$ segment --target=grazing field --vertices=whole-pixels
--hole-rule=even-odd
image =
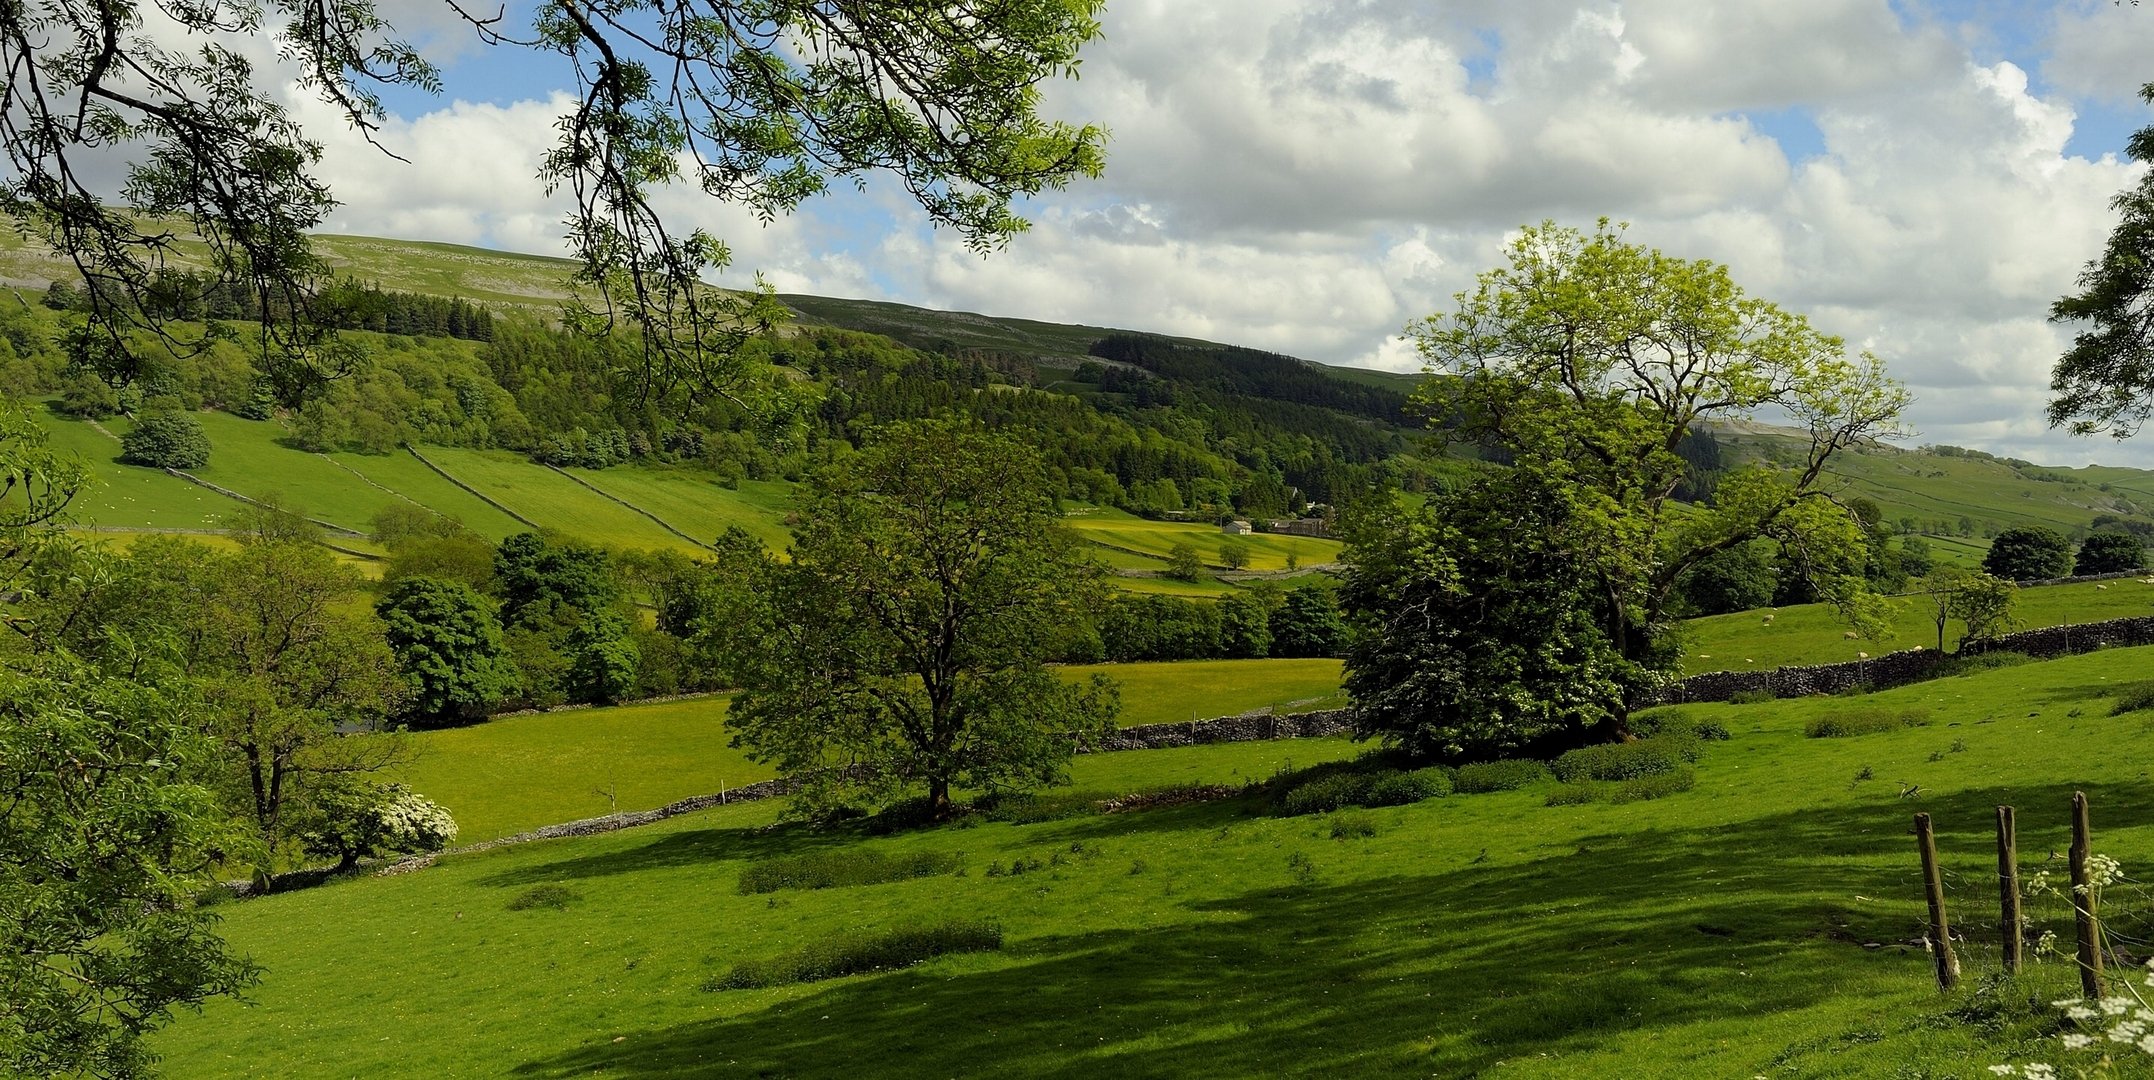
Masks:
[[[702,555],[707,549],[680,538],[647,517],[513,452],[428,447],[422,451],[428,459],[451,475],[526,518],[587,541],[613,547],[649,549],[674,549]]]
[[[2154,659],[2138,648],[1985,672],[1868,696],[1684,708],[1727,725],[1733,741],[1707,744],[1695,789],[1629,805],[1547,806],[1547,788],[1447,797],[1389,809],[1278,819],[1256,798],[1023,825],[991,823],[875,837],[858,830],[769,829],[774,805],[731,806],[632,831],[451,858],[418,875],[372,878],[222,908],[226,934],[269,967],[251,1007],[218,1001],[156,1038],[172,1076],[409,1076],[418,1062],[433,1076],[859,1076],[865,1062],[903,1062],[907,1075],[1101,1076],[1976,1077],[1998,1062],[2056,1059],[2054,999],[2075,982],[2070,962],[2051,957],[2014,981],[1997,981],[1991,807],[2015,803],[2028,872],[2065,844],[2069,792],[2090,794],[2098,849],[2137,880],[2154,857],[2154,799],[2137,752],[2150,721],[2107,715],[2115,688]],[[910,968],[758,990],[702,990],[736,965],[850,935],[924,925],[956,914],[993,921],[1003,944]],[[1080,789],[1112,793],[1175,778],[1226,783],[1352,752],[1341,740],[1103,754],[1080,761]],[[773,856],[852,851],[960,864],[961,873],[853,887],[741,895],[736,885],[748,863]],[[1939,995],[1920,941],[1925,913],[1908,816],[1932,813],[1967,976],[1959,992]],[[1924,723],[1844,738],[1805,738],[1805,725],[1847,710],[1913,711]],[[2111,889],[2107,908],[2119,934],[2143,939],[2154,899],[2135,883]],[[2071,937],[2068,907],[2053,896],[2030,907],[2031,926]],[[562,907],[507,908],[541,885]]]
[[[445,479],[406,451],[383,455],[340,453],[329,455],[333,461],[357,476],[363,482],[387,488],[412,502],[457,520],[477,534],[495,542],[509,535],[528,530],[527,526]]]
[[[735,491],[722,487],[711,474],[687,470],[620,466],[604,470],[570,469],[575,476],[605,492],[648,511],[706,544],[714,542],[730,525],[742,527],[773,551],[784,551],[791,541],[785,518],[791,508],[794,486],[780,482],[743,481]]]
[[[1285,570],[1289,553],[1293,554],[1301,567],[1336,562],[1341,543],[1321,538],[1258,533],[1235,537],[1221,532],[1218,527],[1182,522],[1154,521],[1111,509],[1096,508],[1070,512],[1064,521],[1089,541],[1164,560],[1177,542],[1190,544],[1207,565],[1220,566],[1219,544],[1227,539],[1245,542],[1250,552],[1248,570]]]
[[[506,717],[467,727],[409,735],[414,757],[399,769],[398,778],[452,811],[467,843],[618,810],[640,810],[769,778],[772,772],[729,747],[723,696]],[[1101,671],[1122,684],[1123,726],[1214,717],[1269,707],[1284,713],[1343,705],[1338,689],[1339,661],[1318,659],[1115,664],[1060,669],[1073,682]]]
[[[106,424],[104,434],[88,423],[59,416],[44,408],[32,409],[32,417],[45,428],[55,449],[76,454],[91,469],[94,482],[70,503],[71,518],[83,525],[141,529],[176,529],[195,530],[215,528],[217,521],[240,504],[209,490],[157,470],[118,463],[120,447],[116,437],[126,427]]]
[[[1723,670],[1763,669],[1793,664],[1819,664],[1855,660],[1862,651],[1874,656],[1890,651],[1915,647],[1937,648],[1933,610],[1926,597],[1912,596],[1898,599],[1901,606],[1892,624],[1895,636],[1879,642],[1846,638],[1846,625],[1828,604],[1801,605],[1772,610],[1773,622],[1766,624],[1762,610],[1689,620],[1685,624],[1688,638],[1683,667],[1686,674]],[[2018,591],[2015,606],[2018,630],[2154,614],[2154,585],[2128,578],[2105,582],[2036,587]],[[1965,625],[1955,621],[1948,623],[1944,648],[1956,649]]]
[[[1072,666],[1059,669],[1066,678],[1079,679],[1101,672],[1121,684],[1122,711],[1117,720],[1123,727],[1234,715],[1263,708],[1285,713],[1342,707],[1345,701],[1339,686],[1342,663],[1335,659],[1303,659],[1217,660]]]

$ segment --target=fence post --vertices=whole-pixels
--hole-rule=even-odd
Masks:
[[[1944,902],[1944,893],[1937,861],[1931,817],[1926,813],[1916,813],[1914,820],[1925,883],[1929,914],[1929,936],[1940,990],[1949,991],[1955,987],[1960,973],[1958,961],[1951,948],[1949,927]]]
[[[2098,1000],[2102,997],[2101,981],[2103,964],[2099,943],[2100,929],[2093,888],[2089,880],[2087,865],[2090,853],[2090,824],[2087,798],[2083,792],[2074,792],[2072,800],[2072,844],[2068,852],[2077,942],[2077,955],[2083,992],[2087,998]]]
[[[1997,846],[2002,944],[2004,971],[2015,976],[2022,968],[2023,926],[2019,900],[2019,881],[2016,854],[2016,824],[2014,807],[2000,804],[1996,809],[1997,821]]]

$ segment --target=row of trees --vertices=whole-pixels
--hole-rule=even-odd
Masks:
[[[2044,580],[2079,575],[2096,575],[2134,571],[2147,565],[2145,542],[2140,535],[2121,530],[2093,532],[2080,542],[2075,553],[2072,542],[2061,533],[2043,526],[2008,528],[1995,537],[1983,561],[1983,572],[2010,581]]]

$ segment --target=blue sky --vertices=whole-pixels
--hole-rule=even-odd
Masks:
[[[677,221],[705,225],[736,248],[735,282],[761,269],[779,288],[1201,336],[1335,362],[1407,369],[1417,362],[1398,334],[1493,262],[1507,232],[1528,221],[1619,217],[1655,247],[1727,262],[1743,284],[1878,353],[1915,392],[1922,438],[2049,460],[2154,459],[2149,450],[2071,440],[2048,430],[2038,411],[2063,334],[2043,316],[2107,233],[2109,198],[2139,174],[2115,158],[2128,134],[2154,117],[2134,92],[2154,75],[2154,11],[2093,0],[1718,0],[1456,0],[1435,6],[1415,0],[1109,0],[1079,81],[1045,88],[1051,114],[1104,124],[1112,131],[1107,176],[1027,204],[1036,228],[986,259],[932,229],[890,184],[840,191],[771,226],[685,190],[667,198]],[[392,138],[418,167],[402,171],[334,140],[327,167],[346,203],[336,228],[556,253],[562,207],[529,181],[551,129],[547,94],[566,88],[563,57],[481,46],[414,0],[418,14],[413,33],[444,64],[444,95],[391,94]]]

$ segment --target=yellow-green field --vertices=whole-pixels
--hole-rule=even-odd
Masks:
[[[706,544],[714,542],[729,526],[740,526],[774,551],[784,551],[791,539],[784,522],[793,498],[793,485],[771,481],[742,481],[737,490],[722,487],[711,474],[689,470],[625,465],[603,470],[575,469],[567,470],[590,485],[648,511]]]
[[[1231,539],[1246,544],[1250,554],[1247,570],[1285,570],[1290,553],[1301,567],[1336,562],[1341,543],[1321,538],[1259,533],[1239,536],[1224,534],[1218,527],[1184,522],[1153,521],[1112,509],[1092,508],[1069,512],[1064,522],[1093,542],[1140,555],[1164,560],[1178,542],[1191,545],[1208,565],[1221,568],[1220,544]]]
[[[649,518],[513,452],[432,447],[424,448],[425,457],[453,477],[530,520],[553,526],[570,535],[605,546],[642,549],[672,549],[701,554],[705,549],[671,533]]]

